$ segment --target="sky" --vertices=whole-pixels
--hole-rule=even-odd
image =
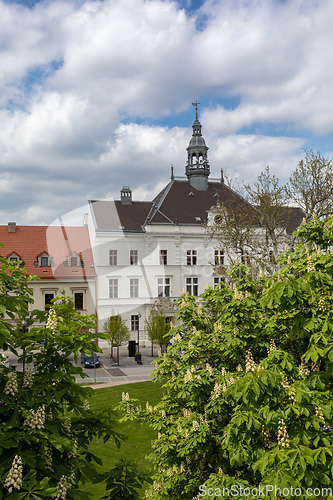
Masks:
[[[312,149],[329,158],[333,157],[333,32],[332,28],[333,4],[332,0],[72,0],[30,0],[12,1],[0,1],[0,225],[14,220],[17,224],[49,224],[63,216],[66,223],[82,224],[81,213],[88,199],[119,199],[122,186],[131,186],[134,200],[150,200],[169,182],[171,165],[176,176],[184,176],[187,157],[186,148],[191,137],[195,111],[192,102],[199,101],[198,112],[208,150],[212,177],[219,177],[222,168],[231,179],[253,183],[266,165],[284,184],[305,154],[304,149]]]

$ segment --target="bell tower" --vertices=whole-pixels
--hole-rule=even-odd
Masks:
[[[186,175],[192,187],[200,191],[205,191],[208,186],[208,179],[210,172],[210,168],[207,156],[208,147],[206,146],[204,138],[202,136],[201,130],[202,126],[198,118],[198,102],[192,103],[192,104],[196,109],[196,117],[192,126],[193,130],[192,137],[187,148],[188,157],[186,167]]]

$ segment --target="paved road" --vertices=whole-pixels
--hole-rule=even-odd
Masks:
[[[112,360],[110,356],[110,348],[103,349],[103,353],[99,354],[100,359],[102,366],[100,369],[84,369],[84,371],[89,377],[82,380],[81,377],[77,377],[77,382],[90,383],[92,382],[97,383],[124,383],[151,380],[150,376],[154,369],[154,365],[151,364],[153,360],[157,358],[157,350],[155,347],[155,356],[151,357],[151,348],[139,348],[142,355],[142,365],[139,365],[133,358],[129,358],[128,355],[127,347],[123,348],[120,348],[119,364]],[[114,355],[116,355],[116,351],[114,348]]]
[[[83,370],[87,377],[83,378],[76,376],[77,383],[92,384],[100,384],[117,385],[125,383],[144,381],[151,380],[151,376],[155,366],[151,364],[153,360],[157,358],[157,348],[154,349],[154,357],[151,356],[151,348],[139,348],[142,355],[142,365],[139,365],[133,358],[129,358],[127,347],[120,348],[119,365],[110,358],[110,348],[108,347],[103,349],[103,353],[99,354],[101,363],[101,367],[96,369],[92,368]],[[9,366],[15,366],[18,371],[23,371],[22,363],[19,363],[16,357],[7,351],[9,355]],[[114,349],[114,355],[116,355],[116,349]],[[82,366],[79,361],[78,366]]]

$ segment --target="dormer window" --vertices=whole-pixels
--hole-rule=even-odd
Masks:
[[[14,262],[19,262],[17,261],[21,260],[17,254],[13,253],[8,257],[8,259],[9,261]]]
[[[78,267],[80,264],[80,258],[78,254],[74,252],[69,256],[67,260],[68,262],[68,267]]]
[[[11,262],[15,263],[19,263],[20,267],[23,267],[24,264],[22,259],[19,255],[14,252],[11,253],[11,254],[7,256],[7,259]]]
[[[38,256],[36,260],[40,268],[41,267],[49,267],[50,265],[50,260],[49,255],[45,252],[44,252],[39,256]]]
[[[69,263],[70,267],[77,267],[78,265],[78,257],[76,256],[71,256],[69,259]]]

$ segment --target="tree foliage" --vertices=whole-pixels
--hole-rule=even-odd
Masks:
[[[157,433],[151,457],[157,470],[152,486],[145,496],[152,499],[192,500],[220,494],[223,488],[265,488],[265,497],[290,496],[291,488],[299,488],[298,497],[311,498],[307,488],[319,488],[323,499],[329,496],[325,488],[332,488],[333,446],[332,390],[333,354],[333,217],[325,223],[315,219],[299,228],[298,235],[300,242],[294,251],[284,253],[280,260],[280,269],[272,277],[255,279],[244,265],[238,264],[231,271],[232,286],[205,289],[199,304],[189,294],[183,294],[179,302],[178,318],[182,324],[172,330],[177,340],[157,361],[155,378],[164,382],[165,396],[156,407],[139,408],[136,401],[126,397],[120,406],[126,411],[124,419],[146,419]],[[239,493],[238,498],[251,496]]]
[[[319,151],[316,155],[312,150],[309,151],[305,150],[305,158],[300,161],[297,167],[290,177],[288,192],[290,197],[302,210],[308,222],[315,214],[319,218],[323,218],[327,217],[333,213],[333,166],[332,161],[322,156]]]
[[[156,309],[152,309],[150,312],[145,324],[149,340],[153,343],[158,343],[161,347],[169,342],[170,338],[168,334],[170,330],[170,322],[166,320],[164,313],[160,310]]]
[[[277,270],[277,259],[286,245],[292,249],[295,242],[291,232],[291,227],[300,224],[303,217],[309,222],[315,215],[319,218],[325,218],[333,214],[333,162],[320,154],[305,150],[305,158],[301,160],[290,176],[289,183],[282,185],[277,177],[271,174],[268,166],[260,175],[253,187],[246,183],[241,190],[233,185],[233,189],[241,198],[231,198],[225,204],[221,204],[215,211],[220,214],[218,221],[205,227],[209,235],[217,237],[228,258],[230,263],[235,263],[235,257],[249,264],[254,272],[264,268],[268,274]],[[229,188],[231,183],[229,179]]]
[[[116,314],[112,311],[111,315],[104,323],[103,328],[103,332],[107,335],[110,342],[112,346],[118,346],[130,339],[130,332],[128,328],[120,314]]]
[[[13,500],[54,498],[58,500],[65,499],[84,499],[90,497],[79,486],[93,479],[97,473],[95,466],[101,463],[99,458],[89,451],[89,444],[94,437],[101,438],[105,442],[111,439],[119,446],[120,437],[116,430],[113,411],[102,413],[90,410],[87,399],[92,390],[81,386],[75,382],[75,375],[85,376],[81,368],[73,365],[70,361],[71,355],[77,363],[80,353],[88,354],[92,350],[101,351],[94,341],[96,336],[95,331],[96,317],[77,314],[73,301],[66,297],[55,298],[49,311],[34,311],[29,315],[26,303],[32,301],[28,285],[31,278],[18,266],[0,257],[0,347],[19,356],[19,361],[25,360],[26,372],[17,372],[1,366],[0,376],[0,498]],[[31,328],[23,334],[12,324],[5,320],[5,314],[13,320],[23,316],[35,324],[40,322],[40,326]],[[39,346],[41,338],[45,342]]]
[[[152,484],[150,476],[144,471],[138,470],[135,462],[125,459],[121,459],[110,472],[105,473],[100,476],[100,480],[105,480],[107,493],[101,500],[139,500],[139,495],[138,490],[140,490],[145,482]]]
[[[292,239],[288,232],[292,211],[287,209],[287,204],[289,199],[286,187],[281,185],[278,178],[270,173],[269,167],[267,167],[259,176],[253,187],[248,184],[244,185],[243,190],[237,193],[240,197],[231,198],[226,205],[222,204],[216,210],[220,217],[212,224],[206,226],[206,230],[211,236],[215,236],[221,242],[221,246],[227,255],[229,263],[236,263],[236,258],[249,265],[257,272],[264,268],[269,274],[277,270],[276,260],[286,244],[291,245]]]

